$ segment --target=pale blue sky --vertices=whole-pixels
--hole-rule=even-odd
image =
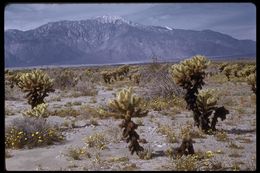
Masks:
[[[240,39],[247,39],[256,40],[256,7],[250,3],[129,3],[85,4],[49,4],[45,3],[39,4],[27,4],[9,4],[5,9],[5,29],[12,29],[27,30],[32,29],[49,22],[63,20],[82,20],[104,15],[120,16],[137,23],[148,25],[156,25],[167,26],[178,29],[183,29],[200,30],[209,29],[230,35],[235,38]]]

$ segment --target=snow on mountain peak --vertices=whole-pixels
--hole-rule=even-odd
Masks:
[[[164,27],[169,30],[173,30],[173,29],[167,26]]]
[[[116,22],[121,23],[125,23],[130,24],[130,21],[127,20],[119,16],[111,16],[105,15],[103,16],[99,16],[95,18],[94,19],[102,23],[111,23],[115,24]]]

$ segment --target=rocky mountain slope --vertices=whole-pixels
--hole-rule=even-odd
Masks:
[[[103,16],[91,19],[78,21],[61,21],[48,23],[32,30],[25,31],[13,30],[15,29],[5,31],[5,67],[12,67],[19,66],[52,65],[85,64],[116,63],[134,61],[144,61],[149,60],[153,57],[156,56],[163,60],[175,60],[199,54],[210,56],[226,56],[256,54],[256,42],[249,40],[238,40],[227,35],[209,30],[198,31],[177,29],[173,28],[157,26],[146,26],[128,21],[120,17],[107,16]]]

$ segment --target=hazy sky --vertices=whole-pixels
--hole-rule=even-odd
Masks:
[[[12,29],[27,30],[32,29],[49,22],[63,20],[83,20],[98,16],[107,15],[120,16],[132,21],[135,22],[147,25],[158,25],[167,26],[178,29],[183,29],[200,30],[209,29],[226,34],[238,39],[247,39],[256,40],[256,7],[250,3],[137,3],[118,3],[114,4],[110,3],[104,4],[51,4],[44,3],[40,4],[24,4],[9,4],[5,9],[5,29]]]

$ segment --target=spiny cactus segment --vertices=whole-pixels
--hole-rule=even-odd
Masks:
[[[205,70],[210,63],[204,56],[197,55],[190,59],[185,60],[183,61],[179,64],[174,64],[171,68],[171,73],[174,80],[176,84],[181,86],[182,87],[187,90],[187,92],[185,96],[185,99],[187,103],[187,108],[192,110],[196,101],[196,98],[195,93],[197,93],[199,88],[200,90],[204,84],[203,78],[204,79],[206,74]]]
[[[223,107],[222,109],[215,107],[217,100],[216,95],[214,95],[214,91],[208,90],[200,90],[204,84],[205,73],[205,69],[207,68],[210,63],[206,57],[198,55],[190,59],[185,60],[178,64],[173,65],[171,69],[171,73],[173,78],[177,84],[186,89],[185,99],[187,104],[188,109],[193,111],[195,124],[200,128],[206,132],[211,129],[211,130],[215,130],[215,127],[218,117],[221,117],[222,120],[225,119],[225,115],[229,112]],[[210,125],[210,116],[214,111],[215,112]],[[225,65],[224,71],[228,67],[225,63]]]
[[[123,138],[127,141],[125,142],[130,143],[128,147],[132,155],[135,151],[136,152],[138,156],[142,150],[143,152],[144,148],[140,146],[138,140],[139,140],[139,136],[135,130],[138,128],[138,125],[131,120],[132,117],[142,117],[147,115],[148,111],[143,111],[140,107],[141,98],[138,97],[133,94],[133,90],[134,89],[130,88],[128,89],[124,89],[118,93],[116,99],[109,102],[109,106],[112,111],[117,113],[115,118],[122,118],[123,120],[121,124],[119,126],[124,129],[123,130]]]
[[[44,103],[40,104],[37,105],[37,106],[32,109],[28,110],[24,112],[23,111],[23,115],[27,117],[38,118],[47,118],[49,116],[47,112],[47,108],[48,104]]]
[[[216,107],[217,102],[218,98],[215,90],[213,89],[203,89],[205,90],[200,90],[197,95],[196,105],[196,109],[194,109],[194,116],[195,124],[199,127],[206,132],[207,132],[210,130],[216,130],[216,127],[215,127],[219,117],[223,121],[225,118],[226,120],[226,114],[228,114],[230,112],[223,107]]]
[[[36,70],[29,73],[24,73],[20,76],[18,84],[18,87],[22,89],[23,92],[27,93],[26,98],[28,99],[28,103],[32,106],[32,109],[38,105],[39,104],[44,103],[44,98],[47,97],[49,92],[54,92],[53,85],[53,79],[50,79],[48,75],[42,71],[40,70]]]

